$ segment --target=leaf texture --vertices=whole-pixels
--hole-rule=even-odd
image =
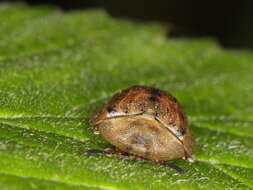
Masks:
[[[253,83],[253,55],[247,52],[223,50],[215,41],[205,39],[185,40],[166,39],[166,31],[162,25],[155,23],[145,23],[114,19],[109,16],[102,10],[93,10],[62,12],[54,8],[42,7],[31,7],[21,4],[0,4],[0,172],[0,189],[111,189],[115,190],[134,189],[185,189],[189,190],[206,189],[253,189]],[[187,114],[191,131],[196,140],[196,149],[194,154],[199,161],[192,164],[182,160],[170,161],[184,169],[186,175],[180,175],[172,169],[143,161],[102,155],[87,156],[83,153],[91,148],[103,149],[111,146],[100,137],[93,134],[93,128],[89,123],[89,118],[92,111],[103,104],[114,93],[136,84],[156,87],[172,93],[182,104]]]

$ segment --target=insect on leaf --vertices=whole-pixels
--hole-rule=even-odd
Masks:
[[[164,27],[158,23],[146,23],[115,19],[107,15],[104,10],[90,10],[62,12],[54,8],[28,6],[20,4],[0,4],[0,141],[0,189],[116,189],[178,189],[253,189],[253,98],[252,94],[253,88],[253,56],[250,52],[231,51],[225,50],[212,40],[204,39],[167,39]],[[93,127],[88,122],[93,109],[100,106],[116,92],[136,84],[155,87],[172,93],[182,105],[188,117],[190,130],[196,141],[194,155],[199,161],[192,164],[182,159],[169,162],[180,167],[186,172],[181,176],[173,169],[139,160],[101,155],[85,156],[84,152],[90,149],[102,149],[111,147],[105,140],[93,133]]]

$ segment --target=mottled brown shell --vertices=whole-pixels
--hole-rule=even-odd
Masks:
[[[157,89],[144,86],[133,86],[114,95],[108,103],[92,116],[92,124],[97,126],[99,132],[103,138],[121,150],[148,159],[158,161],[178,159],[178,158],[185,157],[192,159],[191,155],[193,150],[193,139],[187,126],[187,120],[177,100],[171,95],[163,91]]]

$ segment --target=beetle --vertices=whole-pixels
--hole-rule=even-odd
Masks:
[[[108,103],[101,107],[98,111],[94,112],[91,118],[91,124],[96,126],[97,133],[101,135],[105,140],[116,147],[119,150],[113,152],[127,153],[139,157],[156,162],[160,162],[182,158],[183,157],[192,162],[196,161],[192,155],[194,145],[194,141],[187,124],[187,119],[178,101],[170,94],[164,91],[150,87],[137,85],[121,91],[113,96]],[[102,152],[108,152],[108,149]]]

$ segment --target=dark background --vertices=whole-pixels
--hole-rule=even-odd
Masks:
[[[75,9],[83,9],[95,7],[104,7],[110,15],[118,17],[156,21],[166,22],[172,26],[168,32],[168,36],[179,37],[215,37],[224,46],[230,48],[253,48],[253,0],[239,0],[235,1],[231,0],[170,0],[156,0],[150,1],[146,0],[130,0],[126,1],[116,0],[70,0],[66,1],[60,0],[13,0],[10,2],[19,1],[27,2],[32,5],[41,4],[51,4],[58,6],[64,10],[69,11]]]

